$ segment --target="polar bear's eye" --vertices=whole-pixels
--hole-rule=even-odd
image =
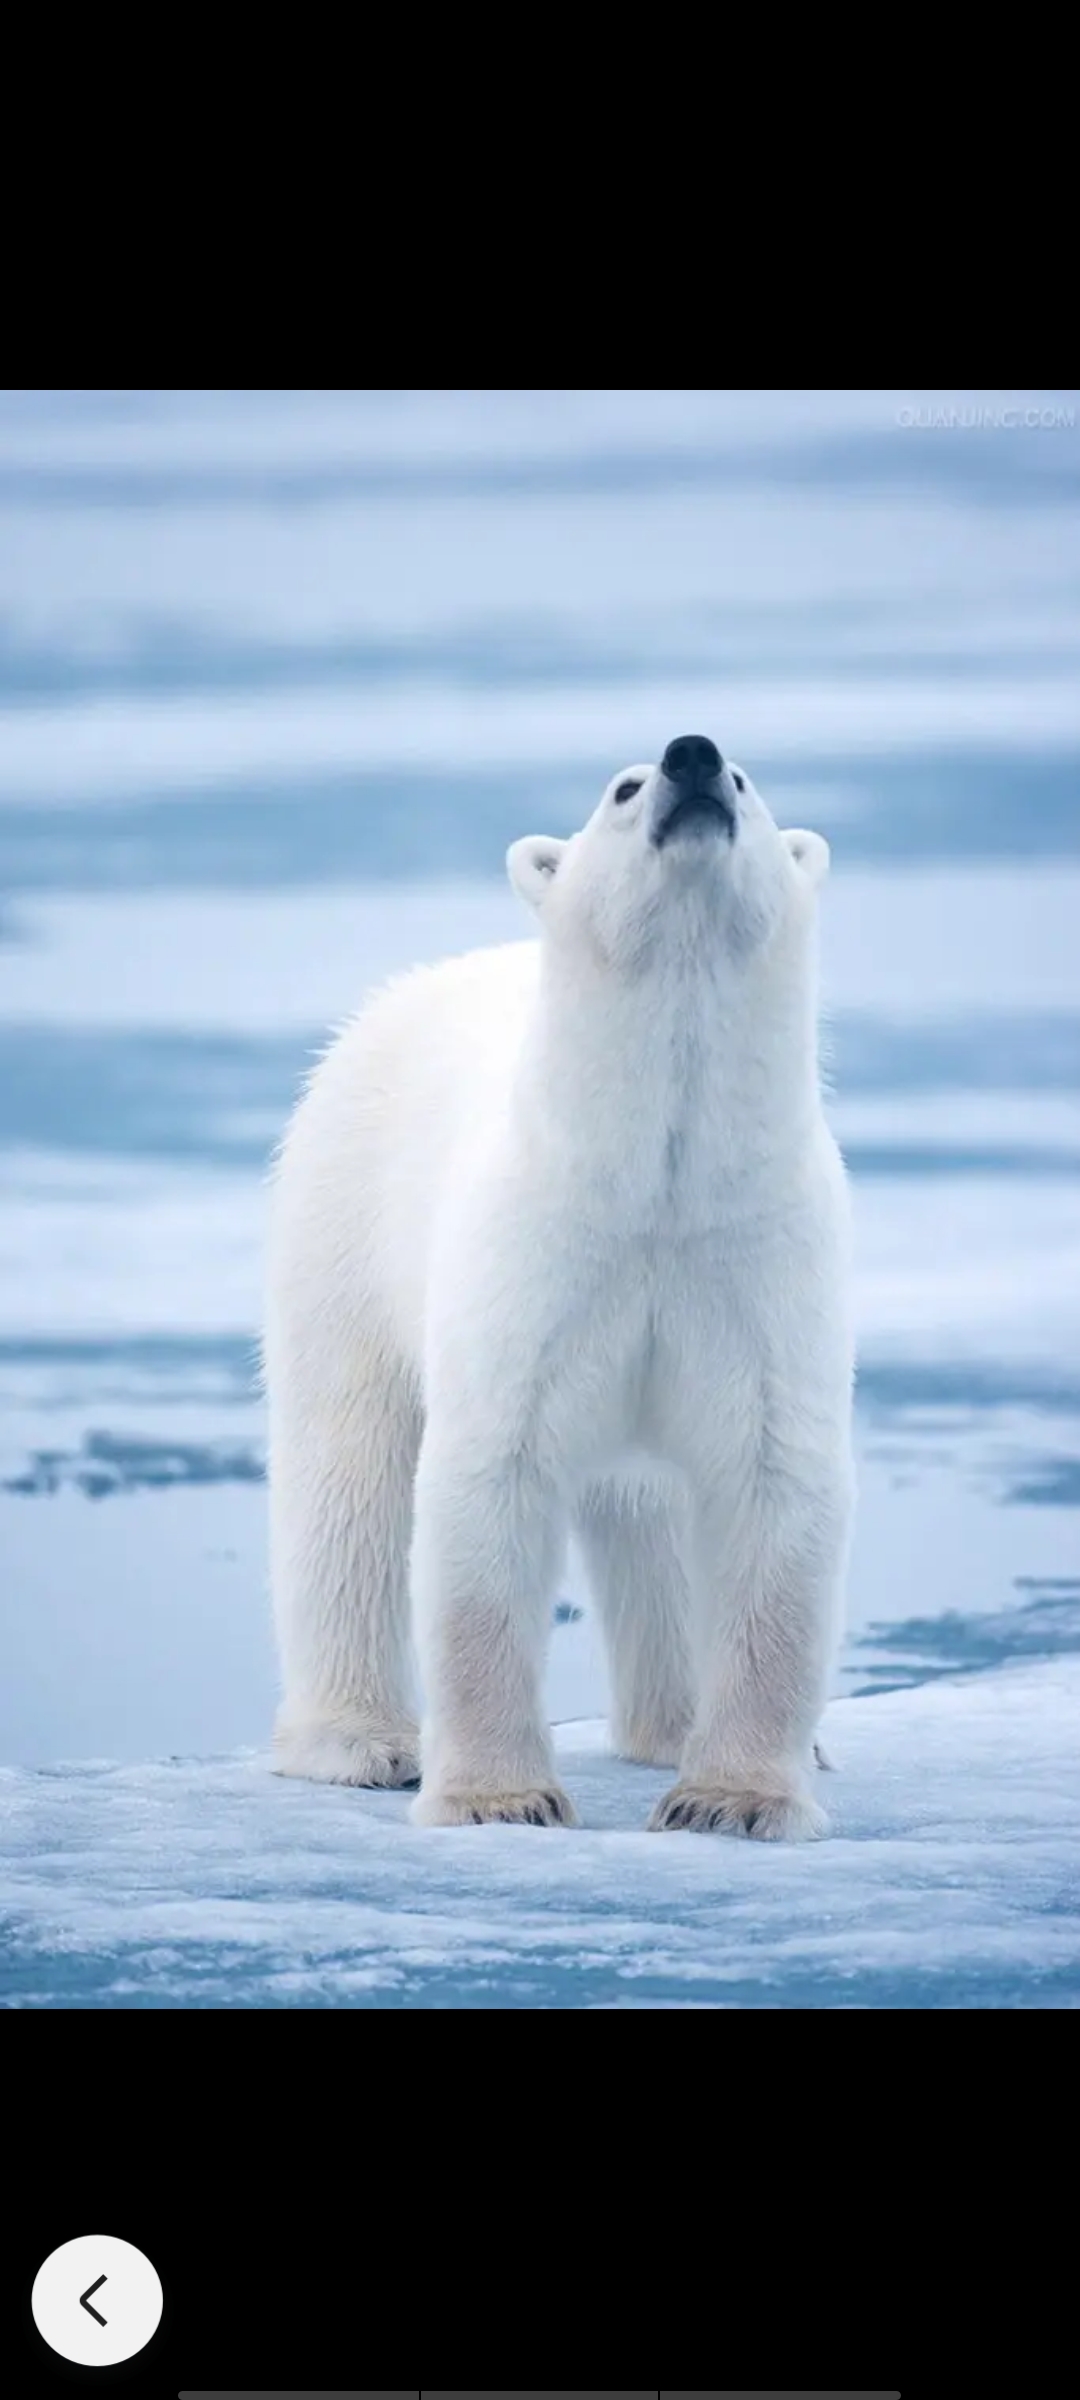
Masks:
[[[733,780],[736,788],[739,793],[745,792],[745,780],[741,774],[733,770]]]
[[[617,804],[627,801],[642,788],[640,780],[630,778],[622,781],[615,790],[614,797]]]

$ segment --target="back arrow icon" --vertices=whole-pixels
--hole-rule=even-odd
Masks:
[[[107,2321],[91,2304],[91,2295],[97,2291],[107,2280],[107,2276],[103,2273],[96,2281],[91,2284],[80,2298],[80,2304],[102,2327],[106,2327]]]

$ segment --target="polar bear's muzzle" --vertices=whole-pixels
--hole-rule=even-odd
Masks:
[[[707,737],[685,736],[672,741],[666,748],[657,779],[649,831],[651,843],[661,849],[674,835],[705,836],[723,833],[730,840],[736,831],[737,815],[731,778],[715,745]]]

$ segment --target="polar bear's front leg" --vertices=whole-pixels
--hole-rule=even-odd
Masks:
[[[837,1626],[839,1595],[847,1549],[850,1496],[846,1478],[822,1468],[799,1476],[788,1464],[758,1471],[739,1497],[699,1496],[696,1593],[700,1696],[696,1716],[680,1762],[679,1781],[652,1812],[651,1829],[718,1831],[768,1839],[809,1839],[827,1831],[827,1818],[809,1789],[816,1728],[824,1706]]]
[[[567,1825],[576,1822],[570,1801],[558,1784],[542,1708],[542,1678],[555,1582],[561,1558],[565,1521],[556,1495],[520,1454],[488,1455],[464,1427],[448,1428],[435,1417],[424,1435],[416,1483],[412,1570],[414,1621],[426,1704],[421,1736],[422,1787],[411,1814],[424,1825],[469,1825],[488,1821]]]

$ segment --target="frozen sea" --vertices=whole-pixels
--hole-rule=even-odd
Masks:
[[[1080,463],[1073,394],[1019,396],[1075,426],[922,425],[926,394],[0,395],[0,1999],[12,2006],[1063,2006],[1080,1998]],[[416,1833],[402,1797],[283,1785],[265,1764],[275,1682],[266,1606],[262,1413],[253,1378],[267,1156],[309,1059],[370,983],[406,963],[528,931],[501,875],[509,839],[580,822],[613,768],[699,726],[747,764],[782,819],[819,825],[834,845],[822,916],[831,1112],[854,1178],[858,1243],[860,1509],[845,1640],[829,1717],[831,1841],[804,1851],[641,1832],[661,1779],[606,1755],[604,1671],[573,1564],[552,1638],[548,1700],[584,1829]]]

